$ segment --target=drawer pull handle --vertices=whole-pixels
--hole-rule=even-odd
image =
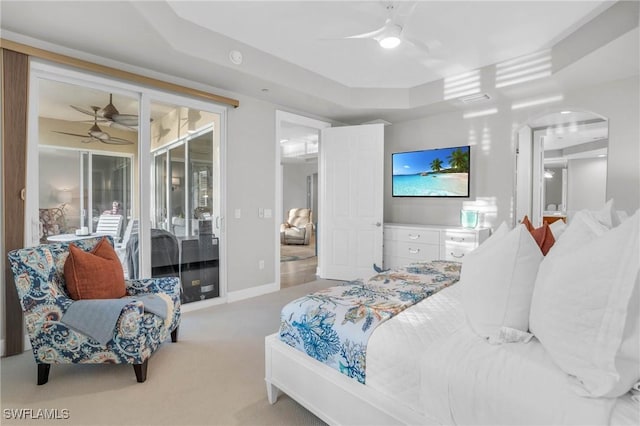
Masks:
[[[463,253],[459,255],[457,255],[453,252],[451,252],[450,255],[455,258],[462,258],[464,257],[464,253]]]
[[[408,238],[412,240],[416,240],[420,238],[420,234],[410,234],[409,233]]]
[[[414,254],[418,254],[420,251],[420,249],[414,249],[410,248],[408,249],[409,253]]]
[[[452,236],[451,241],[456,242],[464,242],[465,240],[465,238],[457,238],[453,237]]]

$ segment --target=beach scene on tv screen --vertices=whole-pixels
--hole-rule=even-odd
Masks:
[[[393,154],[393,174],[392,178],[393,196],[457,196],[468,197],[469,179],[470,151],[468,146],[464,147],[457,147],[398,153]]]

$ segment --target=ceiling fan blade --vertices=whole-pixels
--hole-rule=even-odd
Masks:
[[[407,18],[412,16],[418,4],[417,0],[413,2],[406,1],[402,1],[394,7],[391,18],[395,20],[399,17],[402,18]]]
[[[413,47],[414,48],[419,50],[428,55],[430,55],[431,51],[430,49],[426,44],[421,41],[411,37],[408,37],[403,34],[402,40],[407,44]]]
[[[414,38],[405,36],[403,34],[403,42],[410,46],[419,52],[426,57],[430,65],[435,65],[444,62],[444,59],[437,57],[434,47],[436,48],[441,46],[441,43],[437,42],[428,43],[428,44]]]
[[[98,140],[103,141],[109,140],[111,137],[108,133],[104,132],[92,132],[91,131],[90,136]]]
[[[70,105],[70,107],[77,111],[93,117],[95,116],[94,111],[81,107],[73,105]]]
[[[53,132],[60,134],[72,136],[86,138],[87,136],[87,134],[79,134],[71,133],[67,132],[57,131],[54,130]]]
[[[101,142],[108,144],[117,145],[131,145],[135,143],[133,142],[122,138],[116,137],[111,137],[105,140],[101,140]]]
[[[102,118],[97,118],[99,119],[83,120],[70,120],[71,122],[84,123],[112,123],[112,121]]]
[[[343,39],[374,39],[379,36],[383,34],[386,30],[386,25],[376,30],[370,32],[358,34],[350,36],[343,37]]]
[[[138,117],[137,115],[129,114],[114,114],[110,117],[114,122],[120,124],[124,126],[138,126]]]
[[[111,128],[118,129],[126,131],[134,132],[137,131],[137,128],[133,126],[124,125],[114,121],[110,121],[108,125]]]

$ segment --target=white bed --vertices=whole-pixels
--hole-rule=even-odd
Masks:
[[[563,373],[555,366],[535,339],[526,344],[490,345],[478,338],[468,329],[460,302],[460,288],[454,284],[380,325],[371,336],[367,350],[367,384],[363,385],[280,341],[277,334],[267,336],[265,343],[266,379],[269,402],[273,404],[277,401],[279,391],[284,392],[329,424],[369,425],[412,424],[559,424],[594,424],[640,425],[639,405],[627,395],[616,400],[591,400],[579,397],[569,390]]]
[[[330,424],[465,424],[640,425],[640,391],[632,398],[630,388],[640,386],[640,268],[640,210],[624,221],[614,214],[613,201],[608,201],[602,210],[577,212],[566,229],[528,229],[524,223],[509,230],[506,224],[501,225],[489,239],[465,258],[459,281],[379,324],[365,343],[366,384],[361,384],[280,341],[277,334],[266,338],[266,378],[269,401],[275,403],[280,389]]]

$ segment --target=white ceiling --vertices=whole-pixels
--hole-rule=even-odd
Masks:
[[[218,88],[220,94],[236,97],[244,94],[295,110],[346,123],[358,123],[380,118],[395,122],[453,109],[472,109],[455,99],[443,99],[443,78],[545,49],[552,50],[554,73],[550,77],[501,89],[482,87],[495,101],[514,100],[639,74],[637,16],[629,18],[627,9],[638,11],[630,1],[622,8],[610,1],[439,1],[395,2],[397,22],[404,26],[405,34],[429,46],[430,54],[402,45],[395,51],[385,51],[372,40],[340,40],[345,36],[373,30],[381,26],[389,13],[385,1],[84,1],[31,1],[1,0],[0,5],[1,37],[137,72],[158,71],[157,77],[177,76],[176,82],[197,87]],[[103,106],[107,103],[102,94],[97,98],[65,99],[61,105],[51,105],[51,111],[65,109],[71,103]],[[231,50],[243,53],[243,64],[235,65],[228,59]],[[118,108],[128,114],[126,100],[118,99]]]
[[[410,88],[469,70],[500,62],[550,47],[558,39],[610,4],[602,1],[545,2],[531,1],[493,2],[475,1],[323,1],[272,2],[268,1],[204,2],[170,1],[169,5],[178,16],[187,21],[234,39],[348,87],[357,88]],[[392,16],[404,29],[404,34],[425,44],[431,49],[428,53],[404,43],[394,50],[383,50],[374,39],[340,39],[343,37],[370,32],[381,27],[387,18]],[[394,8],[391,12],[386,8],[390,5]]]

